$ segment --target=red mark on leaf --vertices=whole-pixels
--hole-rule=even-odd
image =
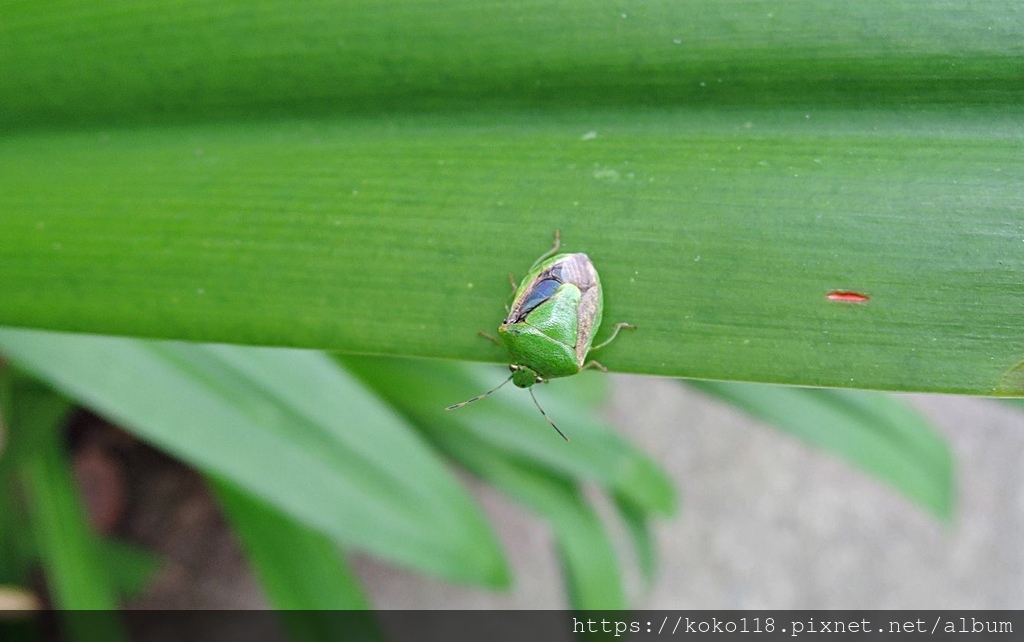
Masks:
[[[852,291],[842,290],[837,290],[827,293],[827,300],[850,303],[863,303],[869,301],[869,297],[864,294]]]

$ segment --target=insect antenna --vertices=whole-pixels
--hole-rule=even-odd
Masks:
[[[541,413],[547,421],[567,443],[570,439],[559,429],[547,414],[540,405],[535,396],[533,392],[533,387],[527,389],[528,390],[536,406]]]
[[[452,410],[457,409],[469,404],[480,400],[490,395],[508,383],[512,378],[511,374],[510,376],[497,386],[486,392],[462,402],[446,407],[445,410]]]

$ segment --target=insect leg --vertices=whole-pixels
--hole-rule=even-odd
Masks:
[[[462,402],[446,407],[445,410],[454,410],[462,407],[466,405],[480,400],[490,395],[505,385],[513,379],[511,375],[497,386],[486,392]]]
[[[590,352],[601,349],[611,343],[618,335],[621,329],[628,329],[635,330],[637,326],[627,323],[618,323],[615,327],[612,336],[600,344],[596,346],[591,347]]]
[[[476,333],[491,343],[493,343],[499,347],[502,347],[502,342],[497,339],[499,338],[493,335],[489,335],[481,330],[477,330]]]
[[[554,237],[554,246],[548,251],[539,257],[530,268],[531,271],[548,258],[554,255],[560,249],[560,232],[556,229]]]
[[[603,372],[607,373],[610,371],[600,363],[594,360],[590,360],[583,365],[580,370],[584,370],[590,368],[595,368],[600,370]]]
[[[506,313],[508,314],[510,311],[510,305],[518,289],[513,273],[509,272],[508,275],[510,285],[512,290],[510,294],[508,299],[505,304]]]
[[[497,346],[501,347],[501,343],[496,337],[481,330],[477,332],[481,336],[489,340]]]

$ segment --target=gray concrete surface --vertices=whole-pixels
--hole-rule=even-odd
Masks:
[[[645,589],[632,573],[629,584],[632,604],[644,608],[682,609],[695,608],[973,608],[1014,609],[1024,604],[1024,549],[1019,542],[1024,511],[1024,414],[988,400],[942,396],[907,396],[908,400],[926,414],[951,443],[958,471],[958,504],[952,523],[942,524],[879,482],[836,459],[671,380],[616,376],[609,418],[669,470],[682,494],[679,515],[657,525],[660,554],[659,574],[653,586]],[[457,586],[398,569],[371,559],[360,558],[356,564],[377,608],[558,608],[566,605],[558,564],[544,523],[488,488],[475,490],[496,524],[515,569],[516,585],[510,593],[494,593]]]

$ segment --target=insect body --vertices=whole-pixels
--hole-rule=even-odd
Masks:
[[[608,372],[602,365],[595,361],[587,361],[588,354],[609,344],[623,328],[636,329],[631,324],[617,323],[611,338],[592,348],[592,341],[601,323],[603,310],[602,290],[598,274],[588,256],[582,253],[556,254],[560,246],[559,236],[556,231],[554,247],[538,259],[517,288],[508,314],[498,329],[499,342],[509,352],[511,376],[501,384],[488,392],[448,408],[455,409],[488,396],[510,380],[521,389],[556,378],[573,375],[591,366]],[[530,389],[531,396],[540,411],[560,435],[565,436],[540,407]],[[498,343],[492,336],[484,335]]]

